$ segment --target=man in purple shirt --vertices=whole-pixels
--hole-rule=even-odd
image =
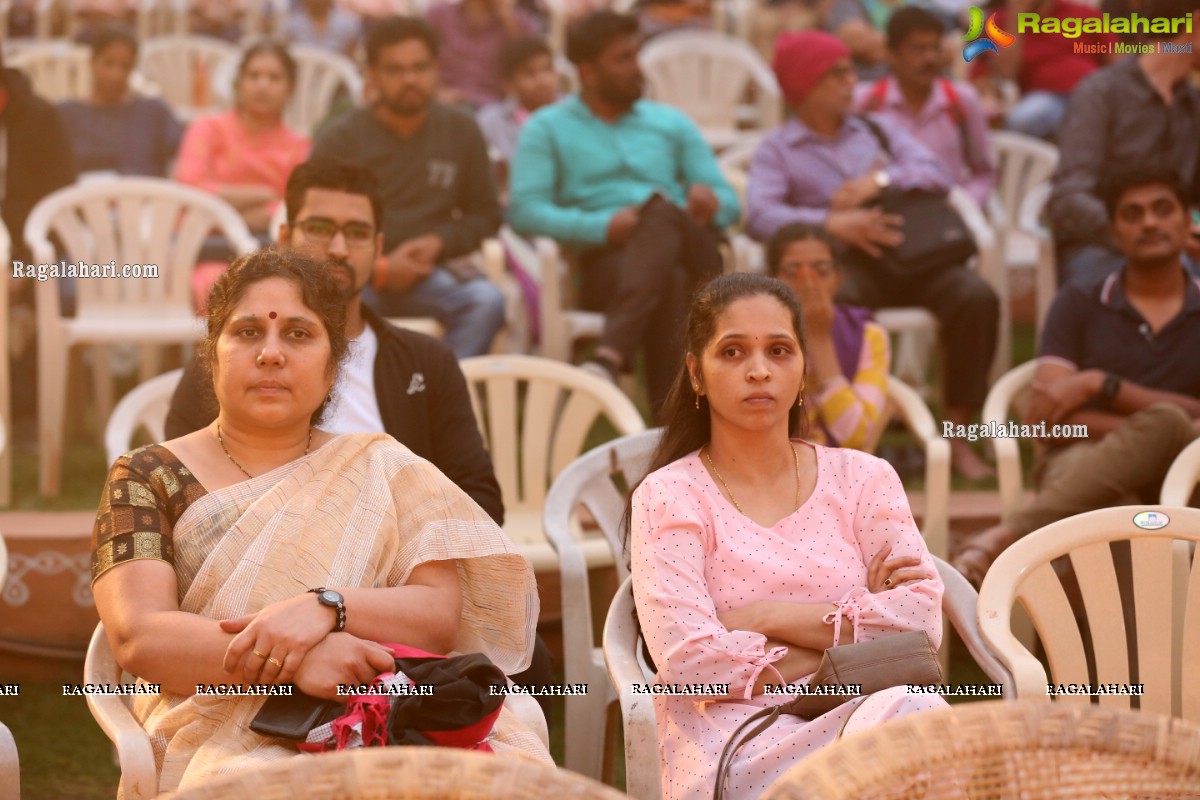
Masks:
[[[997,182],[998,171],[988,138],[988,126],[977,92],[966,82],[950,80],[941,76],[944,26],[937,14],[918,6],[907,6],[895,11],[887,25],[887,48],[892,74],[871,83],[860,83],[854,94],[854,106],[858,113],[874,113],[886,120],[888,130],[901,126],[930,151],[949,171],[954,180],[982,209]]]
[[[918,305],[929,309],[939,321],[944,353],[944,408],[947,419],[965,425],[981,407],[988,388],[988,372],[996,344],[1000,305],[994,292],[976,273],[962,267],[947,268],[916,281],[883,270],[879,260],[885,250],[902,242],[901,219],[869,205],[889,186],[946,193],[953,182],[934,156],[899,126],[876,131],[862,118],[850,115],[856,78],[848,47],[828,33],[809,31],[779,37],[773,66],[794,118],[766,136],[752,159],[749,178],[747,230],[755,239],[766,240],[784,225],[798,221],[821,226],[849,249],[845,256],[845,279],[839,300],[873,308]],[[993,470],[962,440],[951,440],[952,465],[969,480],[987,477]]]
[[[427,13],[427,19],[440,36],[439,81],[438,99],[443,103],[468,105],[477,108],[504,99],[504,89],[500,61],[501,50],[509,40],[536,33],[536,20],[529,12],[517,7],[515,0],[462,0],[435,4]]]

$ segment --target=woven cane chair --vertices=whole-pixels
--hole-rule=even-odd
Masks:
[[[994,701],[968,704],[908,716],[850,736],[816,752],[788,772],[763,794],[763,800],[847,800],[851,798],[896,799],[1044,800],[1074,798],[1200,798],[1200,724],[1158,715],[1089,706],[1049,706],[1043,703]]]
[[[586,777],[521,758],[512,758],[448,748],[416,747],[390,747],[352,750],[284,760],[218,778],[173,796],[178,800],[442,800],[618,800],[626,796]]]

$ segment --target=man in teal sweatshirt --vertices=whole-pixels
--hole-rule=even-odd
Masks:
[[[611,376],[631,368],[638,349],[644,351],[649,395],[656,414],[682,358],[682,328],[692,290],[702,280],[720,272],[721,258],[718,249],[722,228],[738,220],[737,196],[722,176],[711,151],[693,122],[678,110],[642,98],[643,78],[637,59],[640,42],[637,20],[604,10],[585,18],[570,30],[566,54],[579,70],[581,92],[536,112],[523,128],[511,166],[509,222],[519,234],[551,237],[578,252],[583,273],[582,300],[587,307],[606,313],[605,327],[593,363]]]

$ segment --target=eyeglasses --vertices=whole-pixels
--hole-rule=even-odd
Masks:
[[[340,225],[329,219],[316,217],[312,217],[296,221],[292,224],[302,232],[307,240],[315,244],[328,245],[340,230],[348,246],[353,247],[365,247],[374,245],[375,235],[375,230],[373,226],[365,223],[352,221]]]
[[[793,262],[781,264],[777,276],[783,279],[795,279],[802,268],[807,268],[821,278],[831,277],[836,268],[834,262],[827,260],[820,260],[809,262]]]

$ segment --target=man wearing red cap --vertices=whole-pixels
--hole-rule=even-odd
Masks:
[[[821,31],[786,34],[778,38],[773,66],[784,96],[796,116],[765,137],[752,160],[749,177],[747,230],[755,239],[766,240],[785,224],[800,222],[822,226],[848,247],[841,300],[874,308],[916,305],[929,309],[938,320],[945,355],[944,384],[946,417],[957,424],[969,422],[986,397],[988,373],[996,345],[999,305],[995,293],[976,273],[960,267],[945,269],[915,280],[884,271],[879,260],[886,250],[902,242],[901,219],[869,205],[888,187],[944,193],[952,187],[952,178],[932,155],[901,127],[869,124],[865,118],[850,115],[856,78],[849,49],[840,39]],[[971,480],[988,476],[991,470],[964,440],[951,440],[952,463],[958,472]]]

